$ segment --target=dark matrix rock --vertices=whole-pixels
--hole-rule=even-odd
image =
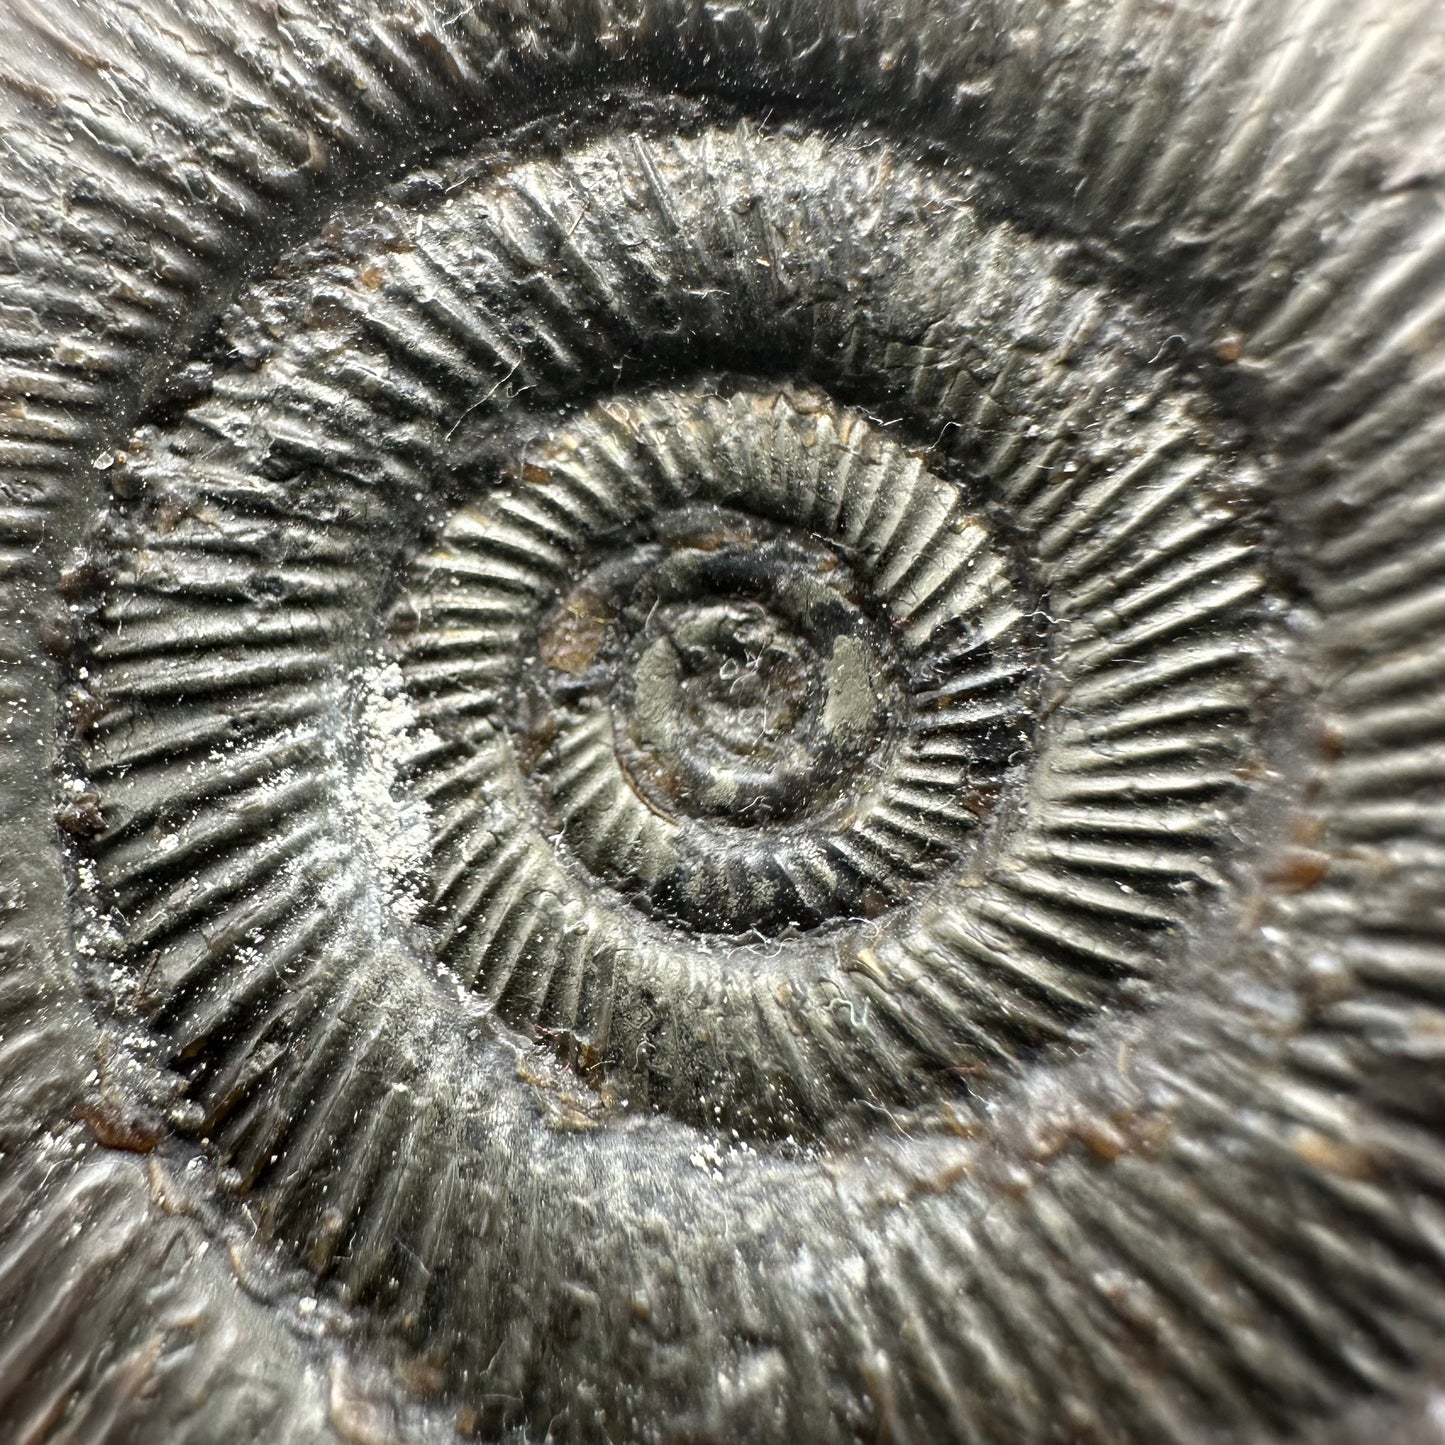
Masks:
[[[1431,0],[386,0],[0,0],[0,1440],[151,1445],[525,1441],[1217,1445],[1438,1440],[1445,1411],[1445,650],[1444,12]]]

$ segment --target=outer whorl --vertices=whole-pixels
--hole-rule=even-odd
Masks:
[[[1439,898],[1445,705],[1432,629],[1440,610],[1442,16],[1422,3],[692,3],[81,7],[8,3],[0,22],[6,152],[0,166],[0,603],[5,610],[0,1017],[0,1418],[22,1441],[933,1440],[1138,1444],[1430,1438],[1445,1324],[1441,1099],[1431,1071],[1445,1027]]]

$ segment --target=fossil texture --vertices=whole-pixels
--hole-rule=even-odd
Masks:
[[[1194,1445],[1437,1439],[1445,1302],[1441,887],[1445,706],[1440,643],[1445,14],[1427,0],[828,0],[40,5],[0,0],[0,807],[0,1439],[86,1442],[956,1440],[975,1445]]]

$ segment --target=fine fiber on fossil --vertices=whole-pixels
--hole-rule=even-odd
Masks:
[[[1245,1445],[1439,1441],[1445,1386],[1445,655],[1440,647],[1445,389],[1445,13],[1431,0],[205,0],[0,0],[0,1442],[965,1442],[969,1445]]]

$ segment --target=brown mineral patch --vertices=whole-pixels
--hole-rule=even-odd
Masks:
[[[79,1110],[79,1120],[101,1146],[108,1148],[142,1154],[153,1152],[164,1137],[164,1126],[160,1120],[141,1111],[125,1107],[114,1099],[103,1096],[82,1105]]]
[[[972,1171],[972,1161],[967,1157],[955,1156],[938,1162],[929,1167],[913,1169],[907,1172],[906,1178],[912,1197],[937,1196],[952,1192]]]
[[[1328,761],[1337,761],[1345,750],[1345,736],[1342,728],[1332,720],[1319,725],[1318,742],[1321,754]]]
[[[97,792],[87,790],[70,797],[57,808],[56,819],[59,826],[66,832],[78,837],[94,837],[103,833],[106,826],[103,813],[101,795]]]
[[[440,1396],[446,1388],[448,1378],[445,1361],[440,1352],[434,1350],[413,1358],[402,1365],[400,1372],[403,1383],[411,1394],[420,1398],[435,1398]]]
[[[75,638],[72,630],[64,618],[44,618],[37,625],[36,632],[37,638],[50,656],[59,660],[68,657],[74,650]]]
[[[56,589],[62,599],[68,602],[81,601],[101,590],[109,580],[109,575],[100,562],[92,557],[85,557],[61,572],[57,580]]]
[[[308,1266],[316,1273],[322,1272],[335,1256],[345,1225],[345,1220],[336,1208],[327,1208],[323,1213],[315,1229],[305,1255]]]
[[[170,535],[192,512],[191,504],[185,499],[168,492],[159,497],[151,511],[150,522],[155,531],[161,535]]]
[[[1039,1127],[1034,1136],[1032,1157],[1042,1163],[1053,1159],[1075,1144],[1081,1144],[1098,1160],[1107,1163],[1132,1155],[1151,1157],[1160,1152],[1172,1134],[1173,1126],[1167,1114],[1152,1110],[1138,1111],[1125,1109],[1109,1114],[1086,1114],[1049,1120]]]
[[[986,1132],[984,1124],[973,1113],[957,1108],[950,1102],[945,1102],[937,1111],[937,1120],[940,1127],[955,1138],[972,1139],[979,1138]]]
[[[330,1424],[338,1437],[349,1445],[390,1445],[399,1440],[392,1405],[357,1377],[344,1361],[338,1360],[332,1365],[328,1405]]]
[[[1316,887],[1327,876],[1330,865],[1329,855],[1312,849],[1301,848],[1289,850],[1269,873],[1270,881],[1289,892],[1302,892]]]
[[[556,718],[551,716],[543,716],[515,735],[514,743],[518,764],[523,774],[530,776],[559,734],[560,726]]]
[[[536,1069],[525,1061],[519,1061],[516,1070],[516,1079],[530,1087],[543,1111],[545,1125],[554,1131],[566,1133],[592,1131],[600,1126],[600,1101],[594,1096],[585,1096],[567,1086],[566,1077],[543,1065]]]
[[[1374,1161],[1369,1151],[1360,1145],[1311,1129],[1299,1129],[1295,1134],[1292,1142],[1295,1154],[1308,1165],[1334,1176],[1355,1181],[1367,1181],[1375,1176],[1376,1170]]]
[[[851,960],[845,962],[845,967],[868,976],[882,988],[892,990],[892,980],[880,963],[873,949],[865,946],[858,949]]]
[[[993,1071],[990,1066],[980,1060],[972,1060],[953,1063],[945,1068],[945,1074],[961,1083],[972,1083],[984,1081],[992,1077]]]
[[[587,670],[595,659],[606,637],[608,621],[599,604],[590,599],[574,597],[566,600],[543,628],[539,637],[539,656],[547,666],[572,675],[579,675]]]
[[[1227,364],[1237,363],[1243,355],[1243,344],[1240,337],[1233,335],[1227,335],[1216,342],[1213,349],[1214,355],[1218,361]]]
[[[539,1040],[553,1048],[563,1065],[592,1087],[597,1087],[601,1082],[603,1066],[602,1056],[591,1042],[579,1037],[569,1030],[550,1028],[539,1024],[535,1026],[535,1032]]]

